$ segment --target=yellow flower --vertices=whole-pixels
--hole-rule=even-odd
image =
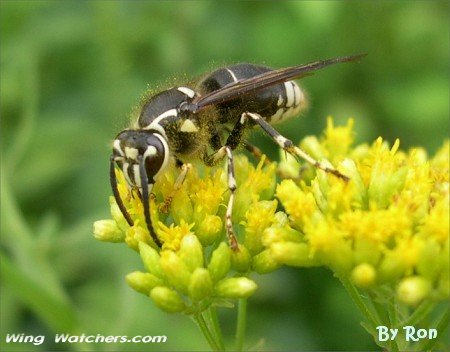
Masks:
[[[310,152],[316,156],[330,158],[340,171],[350,177],[349,183],[320,171],[310,180],[284,180],[277,186],[276,194],[290,219],[289,228],[297,230],[297,238],[280,237],[280,241],[264,242],[265,248],[258,257],[257,263],[271,263],[267,258],[268,253],[273,253],[271,259],[280,264],[297,266],[326,265],[340,277],[348,277],[359,286],[368,289],[376,289],[379,285],[388,284],[393,288],[413,275],[420,274],[419,279],[429,283],[429,289],[424,289],[425,285],[420,286],[420,300],[429,297],[444,297],[446,292],[442,289],[448,281],[449,266],[448,261],[449,225],[449,142],[445,143],[433,158],[429,159],[423,149],[416,148],[406,152],[399,149],[400,143],[397,139],[392,147],[380,137],[371,145],[352,146],[353,139],[352,120],[344,127],[335,127],[329,119],[325,137],[319,140],[309,137],[301,145],[308,147]],[[289,169],[291,174],[296,174],[292,160],[289,167],[284,163],[281,171]],[[409,290],[410,284],[401,284],[398,292],[417,292]],[[419,300],[405,298],[404,303],[411,304]],[[297,162],[297,174],[301,174],[301,169]],[[290,253],[297,253],[298,259],[293,258]],[[272,263],[267,267],[277,267]]]
[[[327,117],[327,125],[322,143],[323,149],[326,150],[326,157],[333,162],[338,161],[344,157],[347,156],[351,145],[353,144],[354,138],[353,125],[354,127],[354,119],[349,119],[346,126],[342,126],[335,127],[333,121],[332,117]]]
[[[226,169],[221,165],[211,168],[200,166],[189,171],[184,182],[176,190],[175,183],[179,173],[173,165],[157,179],[150,200],[151,219],[153,227],[162,244],[162,248],[157,248],[150,236],[144,219],[142,202],[136,190],[129,188],[121,171],[116,170],[119,192],[124,205],[134,222],[133,226],[128,226],[113,197],[111,200],[111,212],[114,219],[96,222],[94,232],[96,238],[103,241],[124,242],[131,248],[140,253],[146,272],[136,271],[127,276],[127,283],[135,290],[150,296],[157,306],[168,312],[184,312],[188,314],[196,314],[206,309],[216,301],[223,305],[224,299],[244,298],[254,293],[257,287],[256,283],[246,277],[251,269],[252,259],[251,253],[244,243],[253,242],[257,252],[262,250],[261,238],[264,230],[276,222],[275,211],[278,203],[274,200],[264,200],[272,198],[276,182],[275,174],[276,164],[264,166],[264,156],[256,167],[243,156],[235,156],[235,169],[238,188],[233,216],[233,221],[238,233],[242,232],[238,252],[233,252],[227,243],[223,224],[226,206],[229,198]],[[243,219],[249,222],[248,231],[240,231],[239,222]],[[254,212],[247,212],[250,205]],[[166,203],[167,199],[171,199],[170,206]]]
[[[399,139],[391,146],[380,137],[373,143],[354,146],[353,119],[344,126],[334,126],[332,119],[328,117],[326,130],[321,138],[310,136],[300,142],[302,148],[325,165],[331,165],[350,178],[348,182],[307,165],[301,165],[295,158],[282,156],[280,164],[265,163],[265,156],[255,166],[245,156],[235,155],[234,159],[237,187],[232,217],[239,244],[239,251],[232,251],[226,241],[224,218],[229,196],[226,168],[221,165],[211,168],[197,164],[189,171],[183,184],[177,190],[174,185],[179,173],[173,165],[157,179],[150,202],[152,224],[163,246],[158,249],[149,235],[143,213],[143,205],[137,191],[128,186],[121,171],[116,170],[119,194],[134,223],[132,227],[127,224],[114,199],[110,200],[112,220],[96,221],[94,232],[98,240],[124,243],[140,253],[146,272],[136,271],[127,276],[127,281],[132,288],[151,297],[160,308],[168,311],[195,314],[214,304],[223,304],[223,300],[247,297],[258,287],[248,276],[251,272],[268,273],[284,265],[307,267],[321,265],[330,268],[342,281],[348,280],[376,297],[383,288],[395,293],[404,304],[414,305],[427,299],[442,300],[449,298],[449,141],[431,159],[421,147],[402,152]],[[277,183],[276,172],[288,178]]]
[[[373,266],[369,264],[365,263],[362,263],[355,267],[352,272],[352,280],[360,287],[366,288],[369,287],[374,284],[376,277],[376,272]]]
[[[181,222],[177,227],[173,224],[167,226],[161,222],[157,225],[159,225],[158,236],[161,240],[163,244],[163,249],[179,250],[180,244],[184,237],[192,233],[191,230],[195,224],[188,224],[182,219]]]

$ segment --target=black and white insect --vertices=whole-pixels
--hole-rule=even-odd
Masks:
[[[294,80],[311,75],[317,70],[336,63],[359,61],[366,54],[361,54],[318,61],[303,65],[279,69],[245,63],[225,67],[206,75],[196,83],[168,89],[148,98],[141,109],[136,128],[126,129],[118,134],[113,143],[113,153],[110,159],[110,180],[114,196],[119,207],[128,224],[132,226],[133,220],[127,211],[119,194],[115,172],[115,163],[121,169],[130,188],[137,189],[143,203],[145,220],[150,234],[156,244],[161,248],[161,243],[153,228],[150,215],[149,197],[157,176],[163,173],[169,162],[170,158],[174,158],[182,170],[175,184],[175,189],[180,187],[191,165],[187,162],[197,157],[208,166],[212,166],[227,157],[228,188],[231,192],[227,207],[225,225],[231,249],[238,250],[238,244],[233,231],[232,213],[236,184],[233,163],[233,150],[242,144],[255,153],[258,149],[245,142],[243,134],[247,129],[258,125],[280,147],[290,154],[340,178],[348,179],[335,169],[324,165],[314,159],[275,130],[271,125],[298,115],[306,104],[304,92]],[[166,199],[166,205],[170,204],[170,199]]]

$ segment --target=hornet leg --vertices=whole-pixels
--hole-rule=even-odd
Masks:
[[[242,140],[241,143],[246,150],[251,154],[252,154],[254,158],[258,160],[262,157],[263,153],[262,152],[259,148],[245,140]],[[239,134],[239,137],[242,138],[242,134],[239,130],[243,129],[243,125],[239,120],[236,125],[232,130],[229,128],[225,127],[225,128],[230,134],[229,140],[230,139],[232,134]],[[268,165],[272,162],[271,161],[266,155],[264,162],[267,166]],[[232,147],[233,151],[237,146],[237,144],[233,149],[231,141],[227,140],[227,141],[226,145]],[[232,138],[236,140],[236,136]],[[238,130],[237,132],[235,131]]]
[[[281,148],[295,157],[303,159],[312,165],[328,173],[330,173],[348,182],[349,178],[341,173],[337,170],[331,167],[326,166],[321,163],[313,158],[304,151],[298,147],[294,145],[292,141],[284,137],[278,132],[266,121],[260,115],[253,113],[245,112],[247,113],[242,114],[241,121],[250,118],[262,128]]]
[[[204,158],[205,163],[209,166],[213,166],[214,165],[221,160],[226,156],[227,158],[228,188],[231,192],[227,207],[226,214],[225,222],[227,235],[231,249],[236,252],[239,251],[238,242],[233,229],[232,217],[232,213],[236,189],[236,185],[234,167],[232,151],[231,147],[227,146],[223,146],[216,152],[209,156],[205,155]]]
[[[176,193],[181,187],[184,182],[186,177],[188,173],[192,168],[192,166],[190,163],[186,163],[181,165],[181,172],[177,178],[174,185],[174,188],[170,194],[164,199],[164,203],[159,207],[159,211],[163,213],[168,213],[172,200]]]

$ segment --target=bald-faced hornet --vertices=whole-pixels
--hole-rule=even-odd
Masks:
[[[225,222],[227,235],[232,249],[237,250],[238,246],[233,230],[232,211],[236,186],[234,172],[232,151],[241,144],[245,144],[249,150],[256,149],[243,140],[243,132],[247,129],[259,125],[277,145],[295,157],[303,159],[318,168],[344,179],[348,178],[335,169],[321,164],[276,131],[271,124],[296,116],[305,106],[305,96],[298,84],[292,80],[312,75],[314,71],[336,63],[357,61],[366,55],[362,54],[313,62],[308,64],[275,70],[264,66],[244,63],[221,68],[207,75],[196,84],[171,88],[150,97],[143,106],[135,129],[126,129],[118,134],[113,143],[113,153],[110,159],[110,180],[114,196],[119,207],[128,224],[132,226],[133,222],[120,197],[115,172],[115,162],[122,171],[130,188],[138,189],[143,203],[145,220],[150,234],[156,244],[161,247],[161,243],[153,228],[150,215],[149,196],[157,176],[165,170],[170,158],[174,158],[183,169],[176,182],[179,186],[183,181],[190,166],[185,160],[193,156],[197,157],[210,167],[227,157],[228,187],[231,193],[228,203]],[[223,134],[227,135],[225,143],[220,139]]]

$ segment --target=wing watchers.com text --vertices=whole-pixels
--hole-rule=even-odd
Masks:
[[[112,335],[100,335],[102,334],[90,335],[83,334],[79,335],[61,334],[56,334],[51,342],[56,343],[129,343],[165,343],[167,340],[167,336],[163,335],[156,336],[144,335],[137,335],[133,336],[121,335],[116,336]],[[17,334],[7,334],[5,340],[6,343],[26,344],[41,345],[50,337],[43,335],[28,335],[21,333]]]

